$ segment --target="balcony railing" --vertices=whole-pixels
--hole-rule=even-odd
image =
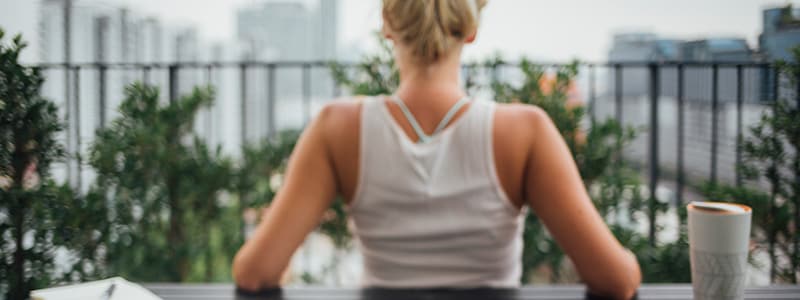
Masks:
[[[626,62],[622,63],[582,64],[576,83],[588,108],[590,118],[614,118],[624,124],[642,127],[639,136],[625,152],[626,160],[641,164],[647,171],[651,196],[655,197],[656,188],[666,173],[674,174],[675,191],[674,204],[681,205],[687,180],[723,181],[740,184],[742,177],[736,165],[742,161],[740,146],[747,135],[747,128],[757,120],[767,103],[776,99],[795,99],[800,106],[800,83],[790,83],[786,74],[781,74],[771,64],[731,62]],[[235,155],[240,144],[271,136],[282,128],[301,127],[311,119],[315,109],[328,100],[349,93],[334,82],[326,62],[213,62],[206,63],[139,64],[131,63],[41,64],[47,79],[44,94],[59,103],[68,129],[64,136],[69,152],[85,153],[96,128],[105,126],[112,119],[123,94],[122,89],[128,82],[139,81],[158,86],[164,91],[163,101],[173,101],[193,86],[207,84],[216,87],[218,95],[216,104],[200,116],[195,129],[210,142],[219,144]],[[463,66],[464,82],[475,82],[479,88],[474,92],[480,96],[492,97],[487,84],[493,80],[519,80],[521,75],[516,64],[501,64],[497,65],[467,64]],[[64,177],[84,189],[83,178],[88,175],[75,157],[65,165]],[[541,64],[546,67],[557,67],[561,64]],[[352,69],[353,64],[343,64]]]

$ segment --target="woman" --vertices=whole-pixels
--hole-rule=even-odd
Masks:
[[[401,80],[395,95],[335,102],[326,106],[304,132],[292,155],[282,188],[253,235],[238,252],[233,262],[233,277],[240,288],[253,290],[277,285],[294,252],[314,228],[337,194],[345,199],[364,260],[363,285],[378,287],[514,287],[519,285],[521,270],[522,231],[526,207],[533,209],[575,265],[579,274],[593,293],[626,299],[634,294],[642,278],[635,257],[617,242],[591,203],[569,151],[553,123],[540,108],[519,104],[497,104],[487,101],[470,100],[459,84],[460,58],[463,46],[475,40],[480,12],[486,0],[383,0],[383,35],[393,43]]]

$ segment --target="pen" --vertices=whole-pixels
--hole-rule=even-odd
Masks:
[[[103,294],[101,297],[101,300],[110,300],[113,293],[115,289],[115,283],[111,283],[111,284]]]

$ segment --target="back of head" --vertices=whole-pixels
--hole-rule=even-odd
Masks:
[[[386,24],[397,40],[407,45],[411,52],[412,57],[419,63],[431,63],[446,55],[449,51],[476,33],[478,27],[480,10],[485,6],[487,0],[383,0],[383,14]]]

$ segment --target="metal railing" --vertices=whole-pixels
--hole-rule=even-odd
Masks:
[[[651,199],[655,199],[658,185],[663,176],[662,168],[673,164],[662,163],[662,154],[670,154],[669,146],[674,150],[675,206],[684,203],[683,194],[687,181],[687,150],[692,151],[690,172],[693,178],[701,177],[713,182],[719,181],[720,153],[728,160],[733,151],[733,162],[728,161],[722,167],[735,173],[731,182],[741,185],[742,177],[735,165],[742,161],[741,145],[746,134],[745,113],[760,112],[764,104],[775,99],[796,99],[800,106],[800,84],[791,88],[784,87],[788,77],[769,64],[732,62],[628,62],[624,63],[582,64],[578,84],[588,94],[585,98],[591,118],[612,117],[625,124],[640,123],[647,128],[641,137],[646,139],[646,146],[634,146],[631,156],[646,166]],[[63,73],[62,82],[48,80],[50,98],[63,98],[61,104],[68,127],[66,137],[69,150],[80,152],[85,143],[80,136],[88,136],[81,117],[88,115],[80,110],[91,106],[85,99],[96,100],[95,111],[96,127],[106,126],[112,104],[109,100],[110,71],[123,73],[117,87],[134,80],[160,86],[167,91],[166,101],[176,101],[182,89],[198,84],[225,85],[230,92],[220,97],[226,106],[238,105],[238,120],[216,120],[220,125],[238,121],[239,144],[252,140],[254,135],[261,138],[274,135],[280,127],[277,121],[279,105],[292,104],[281,98],[299,100],[303,124],[309,121],[313,113],[313,102],[340,96],[344,92],[332,78],[326,62],[213,62],[203,63],[143,64],[131,63],[44,64],[39,66],[49,75]],[[463,69],[479,69],[480,78],[466,78],[486,87],[492,79],[518,80],[521,74],[515,74],[517,64],[502,64],[489,67],[478,64],[468,64]],[[730,105],[734,105],[735,141],[720,145],[722,132],[729,139],[728,130],[721,130],[720,112],[723,107],[726,124]],[[69,163],[67,177],[82,186],[83,171],[80,161]],[[294,94],[279,92],[281,78],[294,80],[289,84],[300,88]],[[708,150],[707,175],[700,174],[705,168],[698,165],[696,155]],[[87,80],[95,83],[96,97],[86,97],[87,75],[95,77]],[[698,116],[697,106],[709,111],[708,120]],[[695,135],[708,130],[709,140],[697,139]],[[625,115],[626,105],[641,112]],[[300,71],[292,76],[277,74],[286,70]],[[687,105],[692,105],[691,118],[687,118]],[[263,119],[252,111],[263,109]],[[541,64],[548,67],[557,67],[561,64]],[[687,137],[687,125],[694,126],[691,131]],[[675,114],[663,111],[667,105]],[[193,80],[182,81],[184,75]],[[343,64],[351,69],[354,64]],[[320,84],[328,87],[321,91]],[[312,74],[321,70],[322,74]]]

